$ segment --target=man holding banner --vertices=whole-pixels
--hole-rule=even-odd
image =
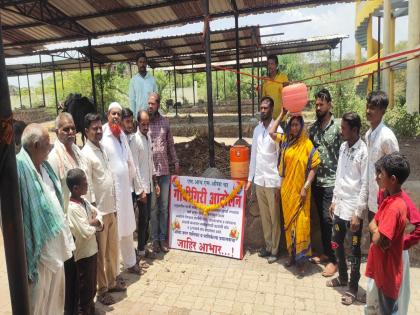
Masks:
[[[260,110],[261,120],[254,130],[253,135],[249,176],[245,190],[248,191],[253,181],[256,185],[256,193],[261,217],[264,236],[266,246],[259,253],[259,257],[268,257],[268,263],[274,263],[278,258],[278,252],[281,234],[280,207],[279,189],[281,184],[281,178],[278,172],[277,167],[279,155],[279,147],[274,140],[272,140],[269,134],[270,128],[274,122],[272,118],[274,105],[274,100],[270,97],[262,97],[260,105]],[[283,131],[280,126],[277,133],[282,133]]]

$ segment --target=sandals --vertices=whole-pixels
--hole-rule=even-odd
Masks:
[[[284,265],[287,269],[288,268],[292,266],[296,263],[295,259],[292,257],[290,257]]]
[[[117,281],[115,286],[111,288],[108,289],[108,292],[123,292],[127,290],[127,286],[126,285],[124,281],[124,283],[120,282]]]
[[[104,305],[112,305],[116,303],[116,302],[112,296],[112,295],[107,292],[106,292],[102,294],[97,296],[97,301]]]
[[[135,265],[129,268],[127,268],[127,272],[130,273],[139,275],[143,275],[144,273],[144,272],[140,267],[139,265],[135,264]]]
[[[326,282],[326,286],[329,287],[343,287],[348,285],[347,281],[345,282],[340,280],[338,276],[337,278],[335,278]]]
[[[309,258],[309,262],[313,263],[314,264],[322,264],[328,262],[328,257],[324,256],[314,256]]]
[[[342,297],[341,296],[341,301],[343,305],[350,305],[354,303],[354,302],[357,298],[355,294],[349,291],[346,291]]]

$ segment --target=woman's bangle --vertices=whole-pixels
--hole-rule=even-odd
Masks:
[[[304,189],[307,190],[308,190],[311,184],[309,181],[306,181],[304,185]]]

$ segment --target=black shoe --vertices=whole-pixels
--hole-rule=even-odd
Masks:
[[[272,255],[267,259],[269,260],[267,260],[269,264],[271,264],[277,261],[278,259],[278,257],[274,255]]]
[[[268,251],[264,248],[260,250],[258,254],[259,257],[267,257],[271,255],[271,252]]]

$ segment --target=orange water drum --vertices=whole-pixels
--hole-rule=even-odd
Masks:
[[[235,180],[240,180],[247,181],[248,177],[249,169],[249,165],[250,151],[249,147],[242,145],[235,145],[230,148],[230,160],[231,178]]]
[[[282,97],[283,107],[287,109],[292,115],[302,112],[302,111],[308,102],[308,90],[306,84],[302,83],[298,83],[287,86],[282,89]]]

